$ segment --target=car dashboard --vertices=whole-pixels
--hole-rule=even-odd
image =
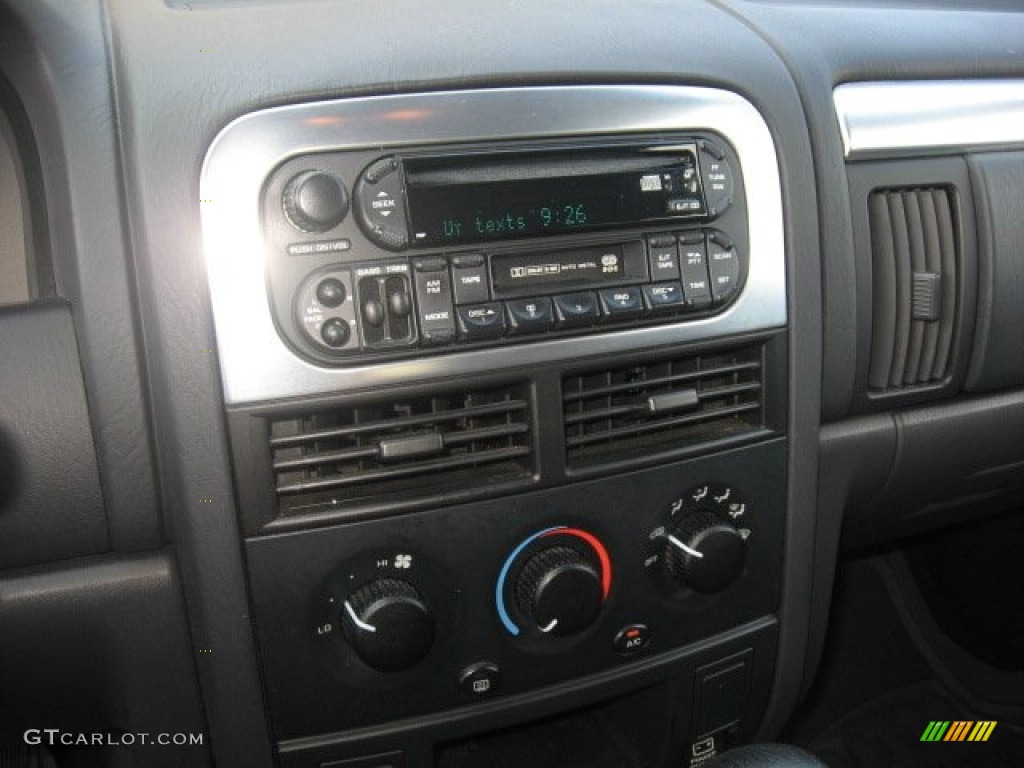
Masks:
[[[1024,13],[996,2],[960,4],[725,0],[552,3],[102,0],[0,0],[0,112],[17,182],[20,294],[0,311],[0,617],[0,711],[17,739],[35,727],[82,733],[201,733],[198,743],[64,751],[69,765],[454,768],[573,759],[580,765],[699,765],[737,745],[776,738],[812,684],[826,644],[834,577],[842,557],[1020,508],[1024,494],[1024,366],[1016,339],[1024,316]]]

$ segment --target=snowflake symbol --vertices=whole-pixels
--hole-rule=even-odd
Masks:
[[[399,554],[395,556],[394,567],[398,569],[407,569],[411,567],[412,563],[412,556],[407,554]]]

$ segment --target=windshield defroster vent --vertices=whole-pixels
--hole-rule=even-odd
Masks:
[[[588,466],[614,461],[645,458],[725,438],[751,435],[764,430],[764,408],[762,347],[756,346],[725,352],[718,352],[625,366],[573,375],[563,379],[563,401],[567,457],[570,467]]]
[[[366,403],[357,406],[317,411],[271,422],[270,442],[277,495],[282,514],[298,514],[372,504],[377,506],[404,500],[428,500],[533,475],[530,405],[526,385]]]

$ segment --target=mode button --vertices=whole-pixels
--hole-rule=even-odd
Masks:
[[[454,340],[455,328],[450,276],[446,268],[438,271],[415,271],[414,278],[418,317],[423,342],[428,345],[449,343]]]

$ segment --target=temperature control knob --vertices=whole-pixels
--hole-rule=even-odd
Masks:
[[[412,667],[428,653],[433,644],[435,633],[435,620],[429,608],[415,587],[404,581],[396,579],[380,579],[358,589],[345,600],[342,611],[342,626],[345,637],[362,661],[374,669],[384,672],[400,671]]]
[[[719,591],[734,581],[743,570],[746,556],[746,543],[738,530],[714,513],[703,509],[685,514],[666,536],[664,563],[671,576],[698,591],[707,593]]]
[[[557,636],[565,636],[580,632],[593,622],[600,610],[603,601],[602,580],[596,568],[576,549],[566,546],[553,546],[536,553],[525,562],[518,578],[515,591],[517,604],[524,615],[528,616],[541,632]]]
[[[300,173],[289,181],[283,192],[283,209],[287,218],[296,228],[306,232],[324,232],[334,227],[342,221],[348,210],[349,202],[345,187],[335,175],[322,171],[311,170]]]

